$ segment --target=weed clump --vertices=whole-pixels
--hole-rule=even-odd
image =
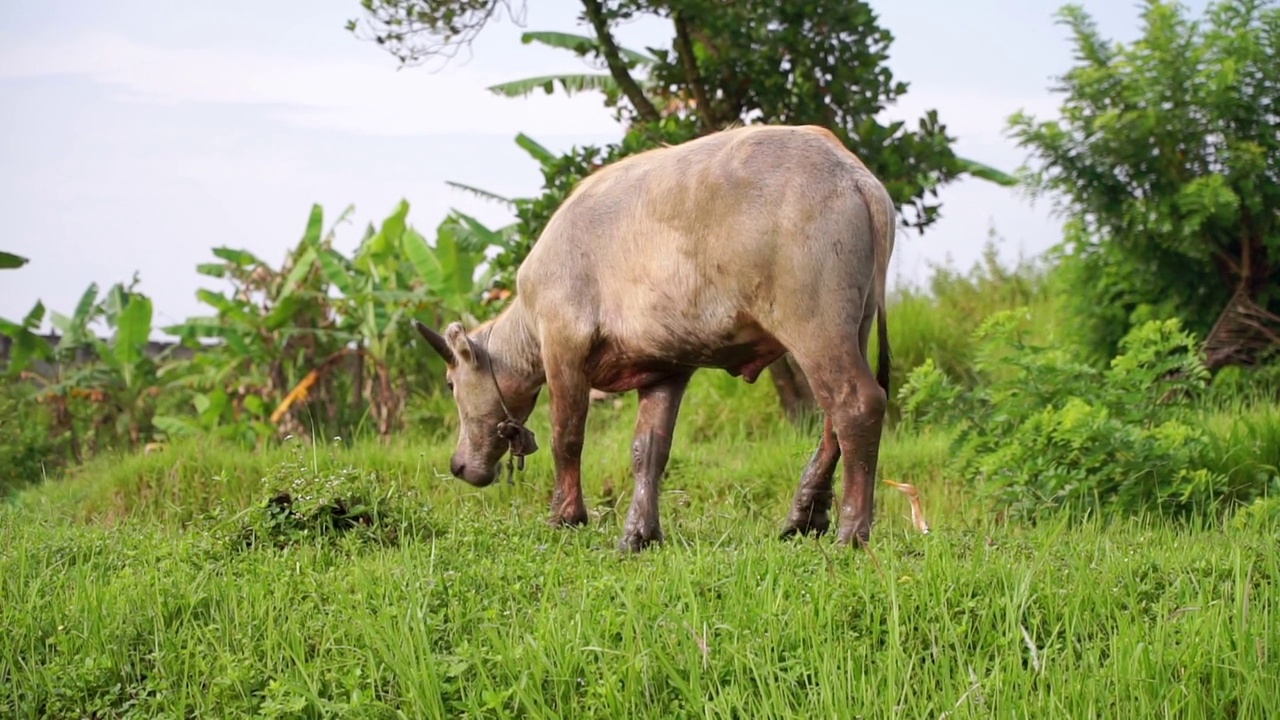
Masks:
[[[375,472],[361,470],[352,466],[320,467],[318,463],[309,464],[300,456],[279,464],[261,480],[257,503],[233,513],[222,507],[214,513],[215,524],[221,527],[223,536],[243,550],[265,547],[281,548],[303,543],[353,543],[358,546],[395,546],[408,537],[417,538],[434,534],[435,530],[429,520],[429,508],[412,489],[386,479]]]

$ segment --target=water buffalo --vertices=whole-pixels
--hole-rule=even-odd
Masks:
[[[639,407],[632,448],[634,492],[619,548],[636,551],[662,538],[657,499],[683,394],[692,374],[699,368],[719,368],[753,383],[766,366],[789,351],[807,376],[826,418],[821,441],[803,473],[782,535],[827,531],[837,459],[844,457],[844,488],[838,536],[841,543],[868,542],[872,523],[876,467],[889,386],[890,358],[885,315],[885,278],[895,239],[895,208],[884,186],[832,133],[820,127],[755,125],[729,129],[678,145],[654,149],[610,164],[581,181],[554,215],[518,271],[514,297],[497,317],[469,331],[456,321],[439,333],[418,322],[418,332],[447,363],[447,377],[460,417],[460,439],[450,462],[452,474],[478,487],[493,483],[505,452],[522,457],[537,447],[524,425],[544,384],[549,388],[555,482],[551,522],[566,525],[584,524],[588,518],[581,487],[580,464],[590,391],[638,391]],[[877,319],[878,367],[873,375],[868,350],[872,315]]]

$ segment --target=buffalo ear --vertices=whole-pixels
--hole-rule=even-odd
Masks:
[[[448,365],[453,366],[456,362],[455,354],[450,347],[448,341],[438,333],[421,322],[414,319],[414,325],[418,332],[426,341]]]
[[[456,321],[449,324],[445,330],[445,339],[453,355],[461,361],[471,366],[476,365],[476,350],[461,323]]]

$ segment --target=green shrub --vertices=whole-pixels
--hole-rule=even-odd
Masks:
[[[1225,367],[1216,373],[1211,386],[1212,395],[1219,403],[1237,407],[1242,402],[1280,402],[1280,354],[1273,354],[1269,361],[1252,368],[1237,366]]]
[[[1025,338],[1025,312],[1003,311],[988,318],[973,335],[977,344],[975,367],[982,381],[972,389],[963,389],[929,361],[912,372],[900,395],[907,422],[955,424],[957,462],[983,494],[1014,516],[1031,517],[1051,508],[1185,514],[1230,500],[1245,489],[1231,487],[1226,474],[1212,462],[1214,439],[1195,414],[1209,377],[1200,359],[1195,339],[1176,320],[1152,321],[1137,327],[1121,341],[1121,352],[1105,370],[1080,361],[1059,346],[1029,344]]]
[[[902,387],[911,370],[928,361],[953,380],[967,387],[979,381],[974,366],[975,343],[973,334],[982,319],[998,311],[1027,307],[1036,317],[1037,337],[1051,338],[1061,324],[1058,314],[1059,300],[1053,293],[1052,277],[1047,267],[1037,260],[1020,259],[1008,265],[1002,264],[998,255],[997,238],[993,230],[987,241],[981,258],[964,271],[950,263],[930,263],[930,278],[923,287],[900,286],[888,300],[889,337],[893,354],[892,388]],[[890,402],[890,422],[896,422],[900,412],[896,395]],[[876,356],[878,341],[871,337],[870,354]]]
[[[1280,495],[1259,499],[1244,508],[1231,519],[1231,524],[1235,530],[1260,529],[1270,529],[1280,537]]]
[[[1247,397],[1205,416],[1204,421],[1210,435],[1210,442],[1205,461],[1227,478],[1226,492],[1243,503],[1271,494],[1273,500],[1280,499],[1280,405],[1273,400]]]
[[[59,451],[62,445],[51,437],[48,413],[29,397],[25,397],[12,387],[0,395],[0,499],[28,485],[37,483],[61,468],[62,456]]]

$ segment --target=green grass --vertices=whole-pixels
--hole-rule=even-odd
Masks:
[[[536,717],[936,717],[947,711],[958,717],[1266,717],[1275,707],[1278,566],[1273,537],[1223,532],[1190,536],[1156,528],[1049,527],[1030,532],[941,528],[930,538],[880,529],[874,557],[809,543],[783,544],[768,538],[772,525],[714,512],[678,523],[671,545],[629,561],[613,554],[614,527],[562,533],[539,527],[520,512],[465,513],[425,513],[437,530],[425,539],[391,548],[339,542],[309,542],[278,550],[237,551],[204,534],[176,534],[151,524],[79,528],[5,515],[3,679],[0,704],[8,717],[271,715],[369,717],[517,716]]]
[[[538,452],[515,484],[477,490],[443,476],[453,438],[399,439],[389,445],[326,443],[250,453],[207,443],[175,445],[157,454],[98,459],[65,479],[22,494],[0,511],[0,716],[19,718],[142,717],[870,717],[1265,717],[1280,712],[1273,679],[1280,676],[1280,522],[1274,514],[1198,531],[1154,520],[1008,525],[970,499],[962,479],[949,476],[946,437],[891,433],[882,452],[883,476],[917,483],[934,532],[923,536],[910,527],[906,498],[882,485],[871,553],[838,547],[831,539],[784,542],[775,539],[798,476],[816,440],[762,412],[772,391],[708,374],[697,379],[687,399],[662,500],[666,545],[627,559],[614,550],[630,493],[628,446],[634,398],[593,411],[584,466],[591,526],[558,531],[543,524],[552,475],[549,452]],[[277,489],[313,496],[330,488],[364,500],[375,522],[343,532],[276,523],[260,504]],[[540,438],[549,438],[544,407],[532,421]]]

